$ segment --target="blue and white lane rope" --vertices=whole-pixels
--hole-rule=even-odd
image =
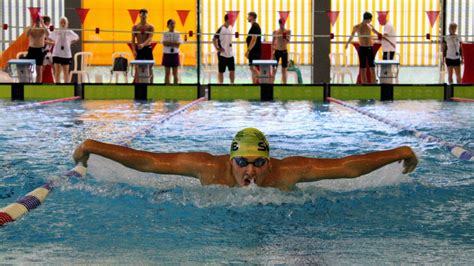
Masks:
[[[30,211],[41,205],[45,200],[55,185],[54,182],[49,182],[37,188],[15,202],[1,209],[0,210],[0,226],[19,219]],[[196,100],[160,118],[150,126],[143,128],[126,141],[119,143],[122,145],[130,145],[132,141],[141,136],[149,134],[154,126],[166,122],[171,118],[185,111],[201,102],[207,100],[203,97]],[[69,177],[84,178],[86,174],[87,170],[82,164],[78,164],[72,169],[63,175],[63,177]]]
[[[377,115],[369,112],[340,100],[331,97],[327,97],[328,101],[336,103],[360,113],[374,119],[399,129],[404,130],[423,140],[430,142],[434,142],[439,144],[447,148],[451,154],[461,160],[468,161],[474,161],[474,153],[466,149],[459,145],[450,143],[439,138],[431,135],[420,132],[413,128],[407,126],[403,126],[387,119]]]

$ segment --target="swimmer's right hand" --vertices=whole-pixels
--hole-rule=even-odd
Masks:
[[[88,143],[92,141],[90,140],[86,140],[78,146],[75,150],[73,154],[73,158],[76,164],[81,163],[85,166],[83,167],[87,167],[87,163],[90,154],[87,149]]]
[[[403,174],[407,174],[414,171],[418,163],[418,160],[415,154],[411,148],[406,146],[400,148],[402,154],[403,160],[403,165],[404,171],[403,169]]]

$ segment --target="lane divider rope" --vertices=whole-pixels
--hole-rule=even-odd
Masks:
[[[464,148],[460,145],[450,143],[439,138],[422,132],[418,131],[412,127],[404,126],[372,113],[364,110],[355,106],[349,104],[341,100],[336,99],[331,97],[327,97],[328,101],[332,102],[353,110],[369,117],[396,128],[409,132],[416,137],[423,140],[430,142],[434,142],[439,144],[447,148],[452,155],[461,160],[468,161],[474,161],[474,153]]]
[[[32,191],[19,199],[15,202],[1,209],[0,210],[0,226],[13,221],[17,220],[26,214],[30,211],[40,206],[45,200],[54,187],[54,182],[48,182]],[[62,176],[65,178],[72,177],[83,178],[86,173],[86,168],[79,164]]]
[[[1,209],[0,210],[0,226],[14,221],[19,219],[30,211],[40,206],[45,200],[56,184],[53,182],[48,182],[32,191],[19,199],[15,202]],[[164,123],[173,117],[206,100],[206,98],[202,97],[160,118],[150,126],[141,129],[130,138],[128,140],[119,142],[122,145],[130,145],[132,141],[136,139],[140,136],[147,135],[151,132],[152,128],[158,124]],[[81,179],[85,177],[87,170],[82,164],[78,164],[72,169],[62,176],[68,178],[73,177]]]
[[[35,108],[41,106],[46,105],[63,102],[79,100],[82,98],[79,96],[74,96],[76,97],[71,97],[58,99],[45,101],[32,103],[28,104],[12,106],[4,108],[3,110],[6,111],[17,111],[27,109]]]
[[[456,97],[452,97],[451,99],[450,97],[450,100],[460,102],[474,102],[474,99],[469,99]]]
[[[149,126],[143,127],[138,130],[130,137],[123,141],[117,143],[120,145],[126,146],[130,146],[133,141],[142,136],[145,136],[151,133],[151,131],[156,125],[161,124],[167,121],[177,115],[180,114],[194,106],[206,100],[205,96],[195,100],[189,103],[174,111],[163,116],[157,120],[153,122],[151,126]]]

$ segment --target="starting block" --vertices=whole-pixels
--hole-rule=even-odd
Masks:
[[[15,79],[17,82],[24,83],[34,83],[36,79],[36,61],[32,59],[13,59],[8,61],[8,64],[7,71],[11,78]]]
[[[278,62],[275,60],[253,60],[252,64],[258,66],[260,69],[260,75],[258,76],[258,80],[259,84],[268,84],[272,83],[273,79],[272,80],[273,74],[273,67],[278,65]]]
[[[154,60],[134,60],[129,63],[133,66],[131,73],[132,77],[135,77],[135,74],[136,74],[136,78],[135,82],[140,83],[150,83],[152,82],[151,78],[153,77],[152,68],[152,67],[155,63]],[[136,73],[133,72],[136,71],[138,72]]]
[[[378,77],[381,84],[394,84],[398,83],[399,70],[400,66],[400,62],[396,60],[377,60],[374,62],[376,66],[376,74]]]

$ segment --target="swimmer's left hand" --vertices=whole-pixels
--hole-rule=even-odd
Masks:
[[[403,161],[403,165],[404,169],[402,173],[405,174],[412,172],[413,172],[416,167],[418,163],[418,160],[415,154],[411,148],[409,147],[403,147],[401,148],[402,156],[404,157]]]

